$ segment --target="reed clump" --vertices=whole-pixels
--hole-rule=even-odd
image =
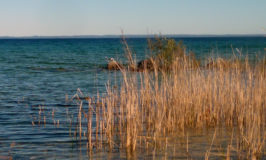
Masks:
[[[259,63],[252,65],[247,58],[243,60],[237,59],[228,60],[220,58],[213,60],[206,66],[200,66],[200,62],[188,53],[183,45],[172,40],[163,39],[151,43],[150,47],[153,54],[149,59],[149,66],[144,65],[141,72],[132,72],[131,68],[120,68],[122,76],[122,80],[118,87],[114,87],[109,83],[106,84],[106,95],[86,99],[88,104],[87,108],[83,106],[82,102],[79,103],[76,130],[80,134],[73,134],[81,139],[85,138],[87,141],[87,147],[91,154],[96,150],[107,150],[111,151],[114,149],[124,150],[130,155],[144,150],[147,151],[165,150],[176,142],[176,137],[185,136],[189,129],[194,131],[218,128],[227,129],[235,132],[225,147],[226,151],[222,157],[228,159],[233,156],[239,159],[258,159],[265,154],[266,90],[265,59],[259,61]],[[207,150],[205,157],[207,159],[212,156],[211,151],[216,136],[213,136],[210,149]],[[132,57],[131,53],[127,53],[131,65],[136,65]],[[187,144],[187,156],[189,151]]]
[[[187,55],[185,49],[181,43],[176,44],[174,40],[163,40],[152,44],[151,51],[156,54],[150,58],[153,72],[150,72],[150,68],[144,68],[143,71],[137,74],[133,74],[127,69],[121,69],[122,77],[123,80],[119,89],[111,86],[107,84],[107,93],[106,97],[101,98],[101,106],[103,129],[102,133],[106,134],[107,141],[111,147],[115,145],[125,148],[128,152],[134,152],[144,147],[145,148],[159,149],[166,144],[167,138],[175,137],[183,133],[188,129],[192,129],[197,130],[209,128],[220,127],[237,128],[238,132],[234,138],[236,146],[230,145],[230,148],[241,157],[257,159],[264,153],[265,137],[266,93],[265,72],[265,59],[260,63],[253,65],[250,64],[247,57],[244,61],[239,59],[228,60],[220,58],[211,62],[207,67],[200,67],[200,63],[192,56]]]

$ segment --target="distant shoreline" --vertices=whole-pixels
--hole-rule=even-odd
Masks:
[[[105,39],[112,38],[120,38],[123,36],[121,35],[76,35],[72,36],[0,36],[0,39],[98,39],[107,38]],[[233,38],[252,37],[266,37],[266,35],[264,34],[226,34],[222,35],[208,34],[204,35],[184,34],[168,34],[164,35],[158,35],[160,36],[170,38]],[[153,35],[124,35],[125,38],[153,38],[157,36],[159,36],[155,34]]]

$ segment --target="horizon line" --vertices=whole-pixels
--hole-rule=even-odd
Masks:
[[[147,38],[159,36],[179,38],[178,37],[201,37],[266,37],[266,34],[124,34],[126,35],[120,34],[107,34],[105,35],[46,35],[41,35],[23,36],[0,36],[0,39],[5,39],[5,38],[9,39],[18,38],[18,39],[23,38],[21,39],[30,38],[34,39],[43,38],[119,38],[123,37],[128,38]]]

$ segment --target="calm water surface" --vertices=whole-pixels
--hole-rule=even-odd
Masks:
[[[78,107],[71,101],[67,101],[66,96],[69,100],[76,93],[78,88],[83,92],[84,96],[95,96],[98,92],[101,96],[105,91],[105,85],[109,79],[120,74],[102,69],[106,62],[105,57],[113,57],[122,61],[124,52],[123,46],[120,39],[116,39],[1,39],[0,42],[0,159],[11,157],[15,159],[84,159],[88,157],[85,147],[82,147],[69,136],[69,131],[68,120],[71,119],[67,115],[75,115]],[[266,37],[244,37],[238,38],[228,37],[226,38],[180,38],[176,40],[182,40],[189,50],[194,52],[197,57],[203,59],[210,55],[215,56],[219,55],[226,57],[232,56],[232,51],[236,54],[247,54],[254,58],[257,55],[262,56],[266,55]],[[148,52],[147,47],[147,39],[128,39],[127,41],[136,55],[137,60],[143,59]],[[208,137],[206,132],[205,136],[199,134],[192,136],[193,142],[190,142],[190,146],[195,146],[195,151],[201,152],[200,148],[205,148],[210,144],[206,144]],[[123,152],[115,151],[112,153],[97,153],[94,158],[107,158],[114,159],[127,157]],[[38,115],[41,105],[45,114],[55,116],[47,116],[46,122],[46,126],[38,126]],[[158,155],[149,155],[143,154],[136,157],[142,157],[151,158]],[[169,154],[166,157],[182,159],[182,156],[176,156]],[[59,127],[54,123],[60,122]],[[35,126],[31,125],[34,121]]]

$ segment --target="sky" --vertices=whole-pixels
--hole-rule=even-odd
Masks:
[[[266,34],[266,0],[0,0],[0,36],[36,36],[91,35],[121,35],[121,30],[126,34],[196,34],[200,35],[205,34]]]

